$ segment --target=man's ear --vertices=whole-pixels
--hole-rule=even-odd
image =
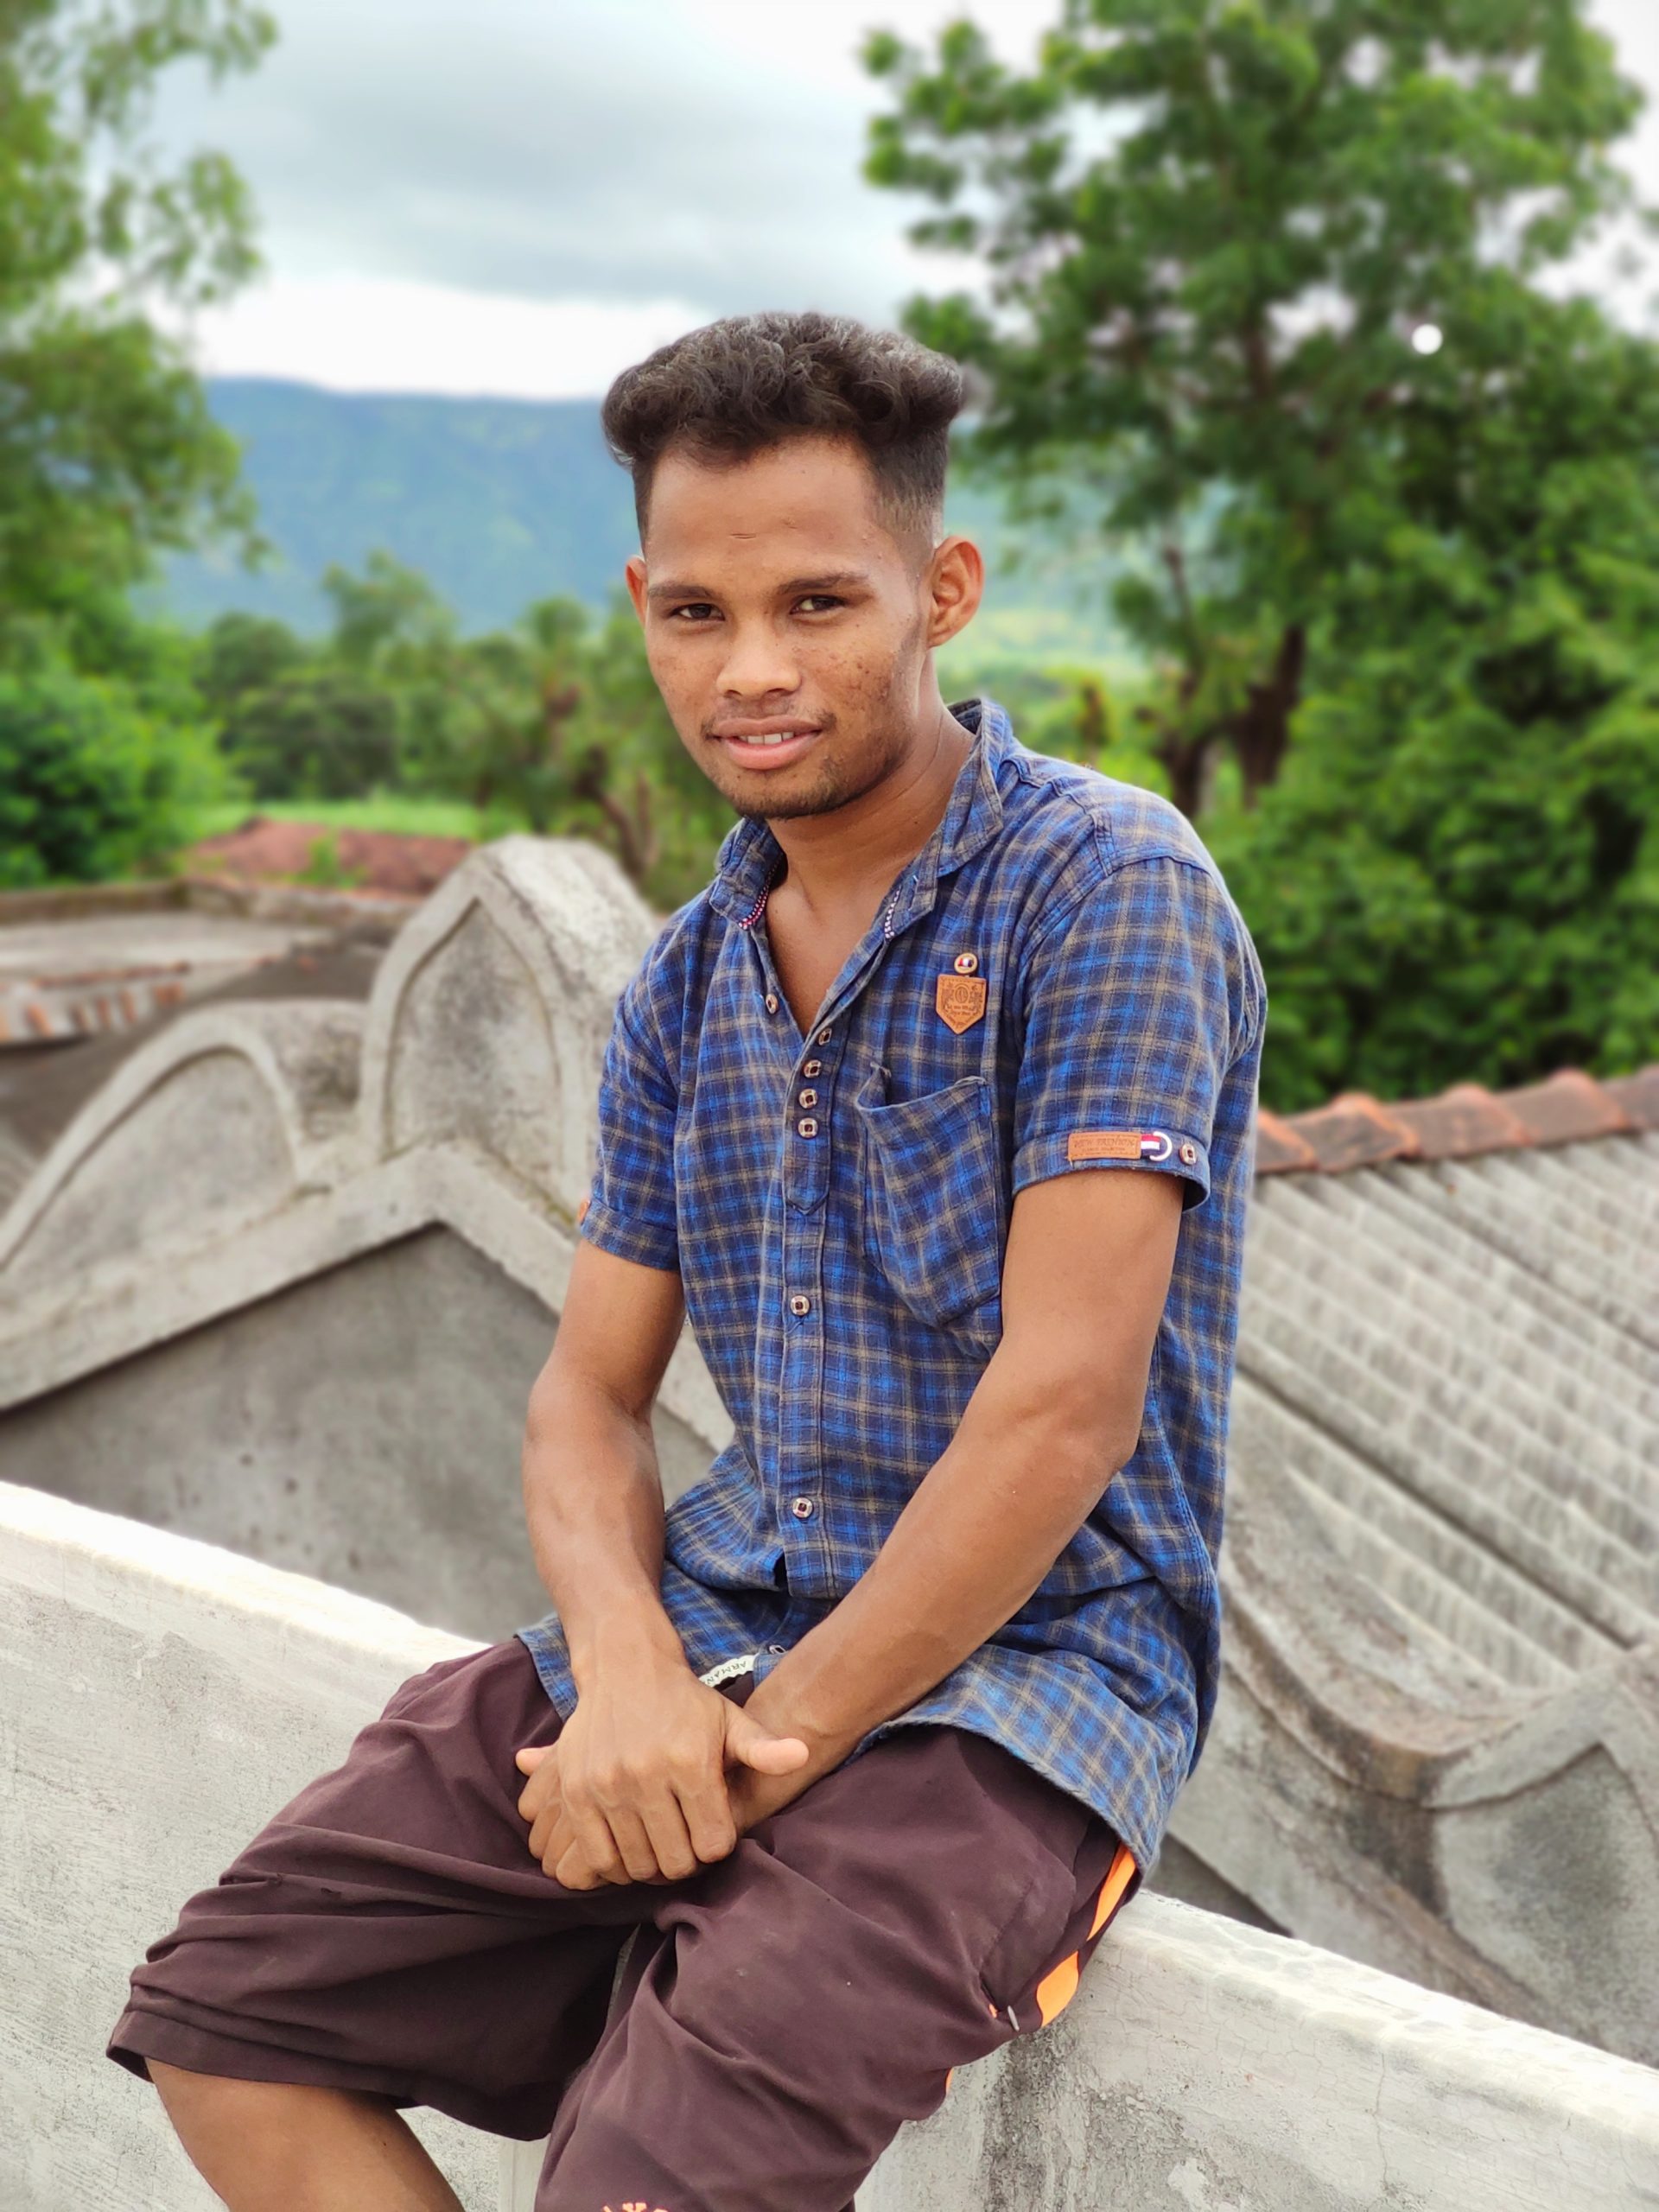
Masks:
[[[938,648],[961,632],[976,614],[982,597],[985,576],[983,558],[978,547],[969,539],[957,536],[945,538],[931,554],[925,582],[929,604],[928,649]]]
[[[628,593],[637,615],[643,626],[645,618],[647,577],[646,567],[643,556],[637,555],[630,557],[625,565],[625,578]]]

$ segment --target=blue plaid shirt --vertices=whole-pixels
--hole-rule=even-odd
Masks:
[[[1106,1170],[1179,1176],[1186,1205],[1136,1449],[1029,1603],[932,1692],[884,1727],[941,1723],[987,1735],[1100,1814],[1146,1867],[1206,1729],[1217,1683],[1219,1606],[1215,1568],[1264,991],[1249,938],[1211,861],[1186,821],[1158,798],[1021,746],[1000,708],[977,701],[953,710],[976,738],[935,833],[899,876],[804,1037],[780,987],[765,928],[766,895],[783,856],[764,822],[741,820],[724,840],[714,882],[671,917],[619,1003],[601,1077],[598,1166],[580,1234],[612,1254],[682,1276],[690,1324],[735,1427],[733,1440],[668,1515],[662,1599],[696,1672],[768,1670],[868,1568],[906,1502],[949,1443],[1000,1335],[1000,1273],[1013,1195],[1051,1176]],[[576,1701],[563,1637],[554,1617],[520,1632],[560,1713]]]

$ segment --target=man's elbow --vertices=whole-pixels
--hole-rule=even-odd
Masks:
[[[1053,1470],[1071,1471],[1081,1492],[1096,1497],[1133,1456],[1138,1446],[1144,1410],[1146,1379],[1065,1371],[1033,1378],[1025,1417],[1040,1435],[1042,1457]]]

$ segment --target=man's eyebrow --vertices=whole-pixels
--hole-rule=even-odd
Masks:
[[[844,569],[791,578],[779,587],[779,596],[797,596],[868,585],[871,580],[868,571]],[[717,595],[702,585],[672,580],[649,585],[647,597],[652,603],[669,600],[713,601]]]
[[[826,593],[845,588],[868,585],[870,581],[868,572],[853,569],[843,569],[790,579],[781,588],[781,594],[786,595],[804,595],[814,593]]]

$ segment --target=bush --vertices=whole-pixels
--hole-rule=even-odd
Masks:
[[[226,716],[220,738],[225,753],[259,798],[348,798],[362,796],[396,779],[399,761],[397,699],[383,685],[353,672],[325,667],[300,667],[235,700]]]
[[[188,836],[191,810],[223,794],[227,784],[209,731],[194,723],[165,721],[145,712],[124,687],[49,666],[27,674],[0,672],[0,888],[30,888],[60,881],[91,881],[128,874],[158,863]]]

